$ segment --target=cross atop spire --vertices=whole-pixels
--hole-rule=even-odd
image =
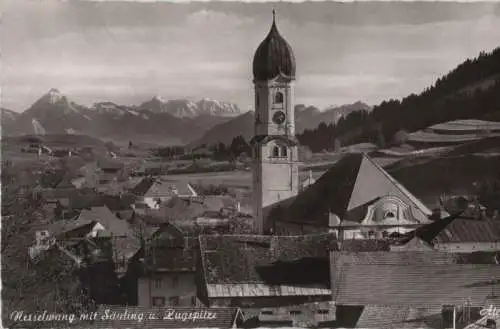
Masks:
[[[276,13],[274,6],[272,11],[273,17],[273,24],[275,22],[276,14]]]

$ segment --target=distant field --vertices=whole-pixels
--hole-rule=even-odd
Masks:
[[[204,184],[225,185],[229,187],[240,188],[246,188],[250,186],[251,182],[251,172],[243,171],[234,171],[230,172],[225,172],[203,173],[182,174],[170,175],[168,177],[169,180],[176,181],[180,183],[184,182],[186,183],[191,182],[195,184]]]
[[[225,172],[203,173],[183,174],[169,175],[167,179],[184,183],[191,182],[195,184],[204,184],[225,185],[232,188],[249,188],[251,185],[252,175],[252,171],[237,171]],[[301,168],[302,171],[301,176],[307,176],[309,170],[312,170],[313,178],[318,179],[323,173],[334,165],[336,161],[332,161],[330,162],[324,162],[313,164],[308,164]],[[396,158],[387,157],[383,158],[374,158],[373,160],[380,165],[383,166],[393,163],[400,160]]]
[[[472,134],[442,134],[431,132],[420,131],[409,134],[408,139],[409,142],[418,142],[441,143],[455,143],[468,142],[482,139],[487,137],[484,133]],[[500,133],[492,133],[487,136],[493,137],[500,136]]]
[[[450,131],[459,132],[469,132],[492,131],[496,131],[500,132],[500,122],[486,121],[482,120],[471,119],[467,120],[460,120],[452,121],[444,123],[437,124],[427,128],[435,132],[446,132]]]

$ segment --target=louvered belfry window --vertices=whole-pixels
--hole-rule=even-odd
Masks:
[[[283,93],[282,93],[278,91],[277,93],[276,91],[275,98],[275,103],[278,104],[282,104],[283,102]]]

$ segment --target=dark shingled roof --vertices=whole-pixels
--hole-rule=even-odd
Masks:
[[[196,250],[193,248],[179,249],[181,248],[152,248],[149,255],[145,257],[146,266],[151,270],[157,271],[174,272],[182,272],[180,271],[193,272],[196,270]]]
[[[500,264],[478,264],[460,254],[432,251],[430,252],[391,252],[357,253],[331,252],[331,271],[334,284],[332,288],[333,297],[338,304],[349,305],[363,305],[378,304],[381,300],[386,305],[431,306],[440,306],[446,304],[462,304],[467,297],[473,306],[483,306],[486,298],[491,292],[500,288]]]
[[[273,22],[269,33],[256,50],[253,61],[253,73],[255,81],[264,81],[273,79],[281,74],[288,78],[295,79],[296,65],[295,58],[291,47],[280,34],[277,28],[274,16],[273,18]]]
[[[500,241],[500,221],[485,219],[473,219],[468,217],[456,216],[450,216],[446,218],[437,220],[431,223],[418,228],[415,231],[405,234],[408,240],[414,237],[416,237],[432,245],[442,243],[455,243],[478,242],[496,242]]]
[[[143,196],[150,190],[151,186],[155,183],[155,179],[152,177],[147,177],[143,179],[135,186],[135,187],[130,190],[130,192],[138,196]]]
[[[357,252],[364,252],[373,251],[371,252],[380,251],[390,251],[390,244],[388,240],[372,239],[347,239],[342,242],[335,250],[339,249],[339,247],[344,251]]]
[[[422,307],[400,306],[370,305],[364,307],[362,314],[357,323],[355,328],[393,329],[439,329],[443,328],[441,311],[441,307]]]
[[[205,279],[207,284],[253,283],[263,283],[264,279],[258,269],[275,265],[279,262],[292,262],[307,259],[328,258],[328,252],[331,248],[330,244],[335,238],[330,234],[322,235],[288,236],[263,236],[239,235],[199,236],[200,248]]]

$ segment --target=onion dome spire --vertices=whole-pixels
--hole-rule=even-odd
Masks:
[[[295,79],[296,64],[294,55],[291,47],[283,37],[279,33],[276,23],[276,13],[273,8],[273,20],[270,31],[264,40],[259,45],[255,53],[253,61],[253,73],[255,81],[264,81],[273,79],[279,75],[281,75],[290,79]]]

